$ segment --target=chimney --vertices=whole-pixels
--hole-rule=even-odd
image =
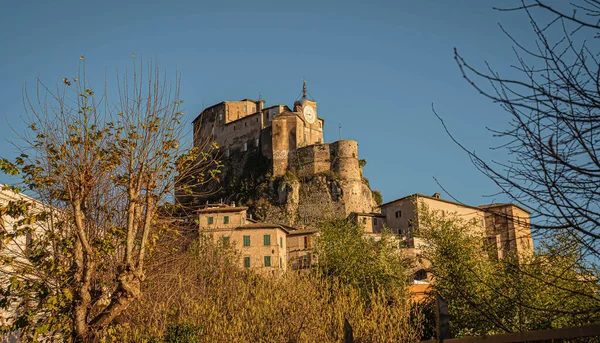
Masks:
[[[236,207],[235,201],[232,201],[231,203],[231,207]]]
[[[440,193],[437,192],[433,194],[433,197],[437,199],[440,199]]]

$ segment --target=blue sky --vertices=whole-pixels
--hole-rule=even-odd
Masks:
[[[302,79],[306,78],[309,92],[318,102],[319,116],[325,119],[325,141],[333,141],[339,138],[338,125],[342,124],[342,138],[358,140],[360,156],[368,161],[364,171],[373,188],[382,191],[385,202],[414,193],[432,194],[438,192],[449,198],[435,182],[434,177],[457,199],[473,205],[505,200],[501,197],[485,197],[498,191],[495,186],[472,166],[466,154],[453,144],[432,112],[432,103],[457,138],[467,147],[490,159],[506,160],[502,151],[492,152],[489,148],[498,144],[485,127],[504,127],[509,119],[499,106],[481,96],[463,80],[453,59],[453,47],[474,65],[483,67],[485,60],[504,75],[512,73],[509,68],[515,61],[510,40],[501,32],[498,23],[502,23],[511,33],[525,37],[531,35],[528,23],[523,13],[503,13],[492,10],[494,5],[512,5],[514,1],[465,0],[461,1],[432,0],[426,1],[158,1],[7,1],[0,2],[0,157],[13,157],[16,151],[11,145],[23,129],[22,89],[25,84],[32,91],[38,76],[46,83],[53,84],[65,76],[74,77],[80,54],[86,57],[88,80],[102,88],[105,72],[111,85],[115,78],[115,70],[131,67],[131,54],[154,59],[169,72],[180,71],[187,129],[191,133],[191,122],[203,107],[225,100],[257,98],[259,91],[269,105],[283,103],[291,106],[301,90]],[[0,174],[0,183],[11,181]]]

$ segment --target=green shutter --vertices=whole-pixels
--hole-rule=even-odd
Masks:
[[[243,246],[247,246],[246,247],[250,246],[250,236],[243,236]]]
[[[208,223],[209,225],[213,224],[213,217],[208,217]]]
[[[228,247],[229,245],[229,236],[223,236],[222,238],[223,242],[223,246]]]
[[[280,237],[280,248],[283,248],[283,237]]]
[[[280,264],[279,263],[281,269],[282,267],[283,269],[282,265],[282,259],[281,256],[279,260]]]
[[[250,268],[250,258],[251,257],[248,256],[244,257],[244,268]]]
[[[266,246],[270,246],[270,235],[264,235],[264,245]]]
[[[266,267],[270,267],[271,265],[271,256],[264,256],[264,266]]]
[[[228,224],[229,222],[229,216],[224,216],[224,224]]]

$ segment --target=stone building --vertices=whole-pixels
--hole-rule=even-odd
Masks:
[[[341,140],[325,144],[323,133],[325,121],[319,115],[316,101],[308,97],[305,82],[301,97],[293,103],[292,109],[282,103],[265,108],[265,100],[244,99],[239,101],[224,101],[204,109],[193,122],[194,146],[202,148],[207,141],[215,141],[219,147],[220,159],[226,167],[221,176],[225,177],[232,173],[237,176],[229,179],[240,179],[244,168],[243,162],[250,156],[261,156],[271,176],[276,179],[285,176],[288,172],[299,178],[306,179],[315,176],[329,176],[328,180],[336,181],[322,197],[327,198],[338,204],[346,215],[352,212],[371,212],[376,206],[371,191],[363,175],[358,156],[358,142],[351,140]],[[291,202],[288,207],[298,207],[294,200],[299,199],[298,193],[300,188],[299,184],[278,195],[283,201]],[[178,199],[182,203],[186,203],[182,194]]]
[[[308,175],[331,170],[338,173],[345,178],[361,178],[361,169],[358,162],[358,142],[350,140],[342,140],[331,143],[325,143],[323,134],[324,120],[318,116],[316,101],[307,98],[306,83],[304,83],[302,97],[294,102],[293,109],[281,104],[264,108],[265,100],[244,99],[239,101],[225,101],[206,108],[193,122],[194,144],[199,147],[203,138],[209,137],[218,144],[225,157],[229,156],[233,150],[244,152],[253,149],[258,149],[262,155],[271,160],[273,176],[283,176],[289,169]]]
[[[389,228],[392,232],[400,236],[404,241],[405,246],[418,254],[419,246],[424,243],[414,237],[413,233],[419,221],[416,204],[423,203],[431,210],[438,210],[448,213],[452,213],[467,221],[473,220],[478,224],[476,227],[486,239],[486,244],[496,247],[497,258],[501,258],[512,252],[517,253],[520,258],[532,255],[534,250],[530,226],[530,212],[522,207],[512,204],[496,204],[482,205],[476,207],[447,200],[440,198],[440,194],[436,193],[432,197],[421,194],[414,194],[385,203],[380,206],[383,224]]]
[[[317,231],[308,229],[301,230],[291,227],[282,225],[256,222],[247,217],[247,207],[240,207],[217,204],[215,205],[207,205],[203,208],[196,211],[200,233],[211,235],[215,241],[235,248],[240,254],[240,267],[275,273],[284,272],[290,268],[294,270],[309,268],[314,262],[312,258],[312,235]]]

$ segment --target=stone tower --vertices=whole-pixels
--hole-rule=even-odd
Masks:
[[[316,144],[320,144],[324,142],[323,135],[324,119],[318,117],[316,101],[307,97],[306,81],[303,85],[302,97],[294,102],[294,107],[293,111],[285,111],[273,119],[272,124],[272,142],[273,176],[282,176],[291,166],[293,170],[295,161],[297,160],[296,151],[299,148]]]

